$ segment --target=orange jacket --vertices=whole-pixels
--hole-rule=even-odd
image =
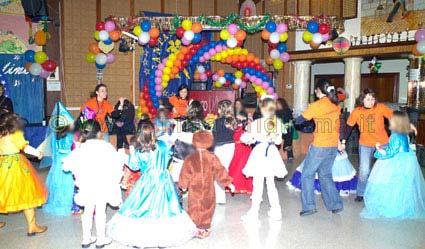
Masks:
[[[109,114],[110,115],[113,111],[113,107],[111,103],[110,103],[106,100],[101,101],[97,101],[96,97],[90,99],[80,108],[80,112],[82,112],[86,106],[93,110],[96,114],[96,120],[100,123],[102,132],[108,132],[108,130],[105,119],[106,119],[106,115]]]
[[[169,98],[170,105],[171,104],[174,108],[172,114],[174,118],[182,117],[187,115],[187,111],[188,103],[189,103],[188,99],[182,99],[176,96],[173,96]]]

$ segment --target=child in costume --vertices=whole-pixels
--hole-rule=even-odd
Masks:
[[[357,180],[356,171],[349,160],[346,151],[338,153],[333,164],[332,171],[332,176],[335,183],[336,187],[339,192],[341,196],[345,197],[350,195],[350,193],[356,193],[357,185]],[[291,179],[286,183],[289,189],[299,191],[301,190],[301,180],[302,172],[304,165],[303,161],[297,168]],[[320,182],[316,173],[314,186],[316,195],[321,193]]]
[[[285,165],[276,146],[282,143],[282,124],[280,119],[276,117],[275,113],[276,109],[276,103],[272,98],[266,97],[261,102],[260,106],[262,117],[253,121],[248,127],[247,132],[242,135],[241,140],[247,144],[256,144],[252,151],[247,163],[243,171],[244,175],[248,177],[253,177],[253,183],[252,204],[250,210],[241,218],[245,221],[249,221],[258,222],[258,215],[263,193],[264,180],[266,180],[267,188],[267,192],[271,208],[268,214],[271,220],[281,220],[281,207],[279,201],[278,193],[275,184],[275,177],[282,178],[286,176],[287,172]]]
[[[390,123],[391,135],[387,149],[382,148],[380,143],[376,144],[376,151],[374,155],[377,160],[368,179],[364,196],[365,207],[359,215],[364,218],[376,218],[383,217],[387,218],[404,219],[408,218],[413,219],[420,218],[425,219],[425,182],[415,152],[410,149],[408,135],[411,131],[409,120],[407,113],[398,111],[394,111]]]
[[[27,222],[27,235],[32,236],[38,233],[42,233],[48,230],[46,226],[38,226],[36,220],[34,208],[41,206],[46,202],[48,193],[47,189],[44,184],[40,179],[37,173],[31,164],[21,152],[35,156],[41,159],[42,155],[40,152],[28,144],[24,137],[22,130],[23,126],[20,116],[10,113],[0,115],[0,208],[0,213],[11,213],[23,211]]]
[[[171,147],[172,145],[170,139],[171,134],[173,129],[172,130],[172,125],[175,121],[172,119],[168,118],[168,111],[165,107],[161,106],[158,109],[158,113],[157,117],[154,122],[155,127],[155,131],[157,139],[165,142]]]
[[[218,103],[218,113],[219,117],[215,120],[213,128],[214,144],[214,153],[220,160],[220,161],[227,171],[232,160],[235,149],[235,145],[233,137],[234,133],[233,129],[226,124],[226,119],[230,119],[234,120],[234,112],[233,107],[231,101],[227,100],[223,100]],[[217,203],[222,204],[226,203],[226,199],[225,190],[220,187],[219,184],[215,183],[216,199]]]
[[[74,135],[72,131],[75,128],[73,124],[74,120],[70,113],[66,109],[61,102],[57,102],[53,111],[52,116],[57,122],[51,124],[52,132],[48,139],[50,139],[50,148],[52,151],[52,164],[46,181],[46,185],[49,190],[49,195],[46,203],[43,207],[43,211],[55,215],[67,216],[72,214],[71,213],[74,197],[74,180],[71,172],[64,172],[62,168],[62,159],[68,155],[71,151]]]
[[[175,96],[171,96],[169,99],[170,104],[173,106],[172,112],[173,118],[183,118],[187,116],[187,112],[189,104],[188,88],[187,85],[181,85],[178,89],[177,95]]]
[[[121,204],[121,195],[120,182],[122,175],[122,170],[125,160],[123,155],[116,151],[114,147],[109,143],[103,140],[100,125],[96,120],[88,120],[83,123],[81,134],[82,145],[71,152],[69,156],[63,159],[63,170],[70,171],[75,175],[75,185],[78,186],[79,190],[75,197],[75,202],[79,205],[84,207],[84,213],[81,217],[83,234],[82,247],[87,249],[91,244],[96,243],[96,248],[102,248],[112,242],[111,238],[106,237],[105,233],[106,219],[106,205],[117,206]],[[93,216],[95,217],[97,237],[92,237],[92,232]]]
[[[229,174],[233,179],[233,183],[235,187],[235,193],[246,194],[252,194],[252,177],[247,178],[242,172],[247,162],[252,150],[251,146],[245,144],[240,140],[241,136],[245,133],[245,129],[248,123],[248,116],[245,111],[241,111],[236,114],[237,125],[236,123],[234,135],[235,149],[233,157],[229,167]]]
[[[214,182],[218,181],[223,188],[227,186],[234,192],[234,187],[232,184],[232,178],[228,176],[228,175],[217,156],[206,150],[213,145],[213,137],[208,131],[202,131],[194,133],[193,137],[193,144],[196,150],[185,159],[181,171],[179,181],[179,187],[184,190],[188,190],[188,213],[198,229],[196,237],[201,238],[208,237],[216,202],[215,197]]]
[[[120,209],[108,223],[108,235],[114,239],[126,245],[140,248],[151,247],[166,247],[179,246],[192,238],[196,231],[195,226],[185,211],[181,208],[174,184],[171,176],[167,168],[168,164],[171,159],[171,148],[167,146],[165,142],[156,140],[154,127],[152,123],[148,122],[138,127],[135,137],[132,140],[132,144],[128,166],[133,170],[140,170],[142,174]]]

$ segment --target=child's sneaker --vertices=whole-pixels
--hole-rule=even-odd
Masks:
[[[210,231],[206,229],[199,229],[196,234],[195,237],[201,239],[203,239],[209,236],[210,235]]]
[[[96,242],[97,238],[96,240],[96,237],[91,237],[88,239],[83,239],[82,244],[81,243],[82,248],[89,248],[92,244]]]
[[[111,244],[112,242],[112,238],[106,237],[105,238],[99,239],[97,240],[96,244],[96,248],[103,248],[107,245]]]

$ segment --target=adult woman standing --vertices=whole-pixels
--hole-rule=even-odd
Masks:
[[[316,126],[313,143],[310,147],[304,162],[304,167],[302,177],[302,194],[301,192],[302,207],[301,216],[305,216],[313,214],[317,212],[315,202],[314,187],[315,176],[317,172],[322,190],[322,195],[326,208],[334,213],[340,213],[343,209],[343,204],[332,178],[332,166],[338,151],[340,135],[340,114],[341,108],[338,104],[338,100],[335,88],[328,79],[321,78],[317,83],[315,87],[315,94],[319,100],[311,104],[296,121],[297,125],[313,118]]]
[[[115,120],[114,125],[112,130],[112,134],[117,134],[117,149],[124,148],[129,148],[129,143],[127,139],[126,135],[130,135],[134,134],[135,130],[134,123],[135,113],[135,109],[133,104],[128,100],[124,98],[120,98],[118,102],[117,102],[111,115]]]
[[[107,101],[107,86],[104,84],[98,84],[95,89],[90,98],[86,103],[81,106],[80,113],[87,107],[94,111],[96,114],[96,120],[100,123],[101,127],[101,131],[104,135],[104,140],[109,142],[109,134],[108,127],[106,121],[106,117],[111,115],[114,109],[111,103]]]
[[[370,167],[376,149],[375,146],[378,141],[383,146],[384,150],[388,144],[389,138],[385,128],[385,118],[390,119],[393,114],[393,110],[377,101],[375,91],[366,87],[360,95],[357,101],[357,106],[350,115],[348,119],[345,133],[342,142],[344,145],[352,130],[354,125],[358,125],[360,133],[359,146],[359,165],[360,163],[357,191],[357,196],[355,200],[359,202],[363,201],[363,196],[368,178],[370,173]],[[411,128],[416,132],[416,128],[411,124]]]

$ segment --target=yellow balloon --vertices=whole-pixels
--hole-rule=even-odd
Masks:
[[[95,31],[93,36],[96,41],[99,41],[100,40],[99,35],[99,31]]]
[[[243,50],[239,47],[238,47],[234,49],[234,54],[236,55],[240,55],[242,51]]]
[[[168,59],[174,61],[176,60],[176,55],[175,54],[171,54]]]
[[[228,49],[227,51],[228,55],[233,55],[234,54],[234,50],[232,49]]]
[[[210,58],[211,61],[215,61],[216,60],[216,56],[215,55]]]
[[[189,20],[185,20],[182,22],[182,26],[184,30],[191,30],[192,26],[192,22]]]
[[[231,34],[226,30],[228,29],[225,29],[221,30],[220,34],[220,38],[223,40],[228,40],[231,36]]]
[[[312,40],[313,36],[313,34],[307,31],[304,31],[303,36],[303,38],[302,36],[304,42],[308,43]]]
[[[221,88],[222,86],[220,82],[217,81],[215,82],[214,83],[215,88]]]
[[[165,75],[162,75],[163,84],[164,83],[168,83],[168,82],[170,79],[169,75],[163,74]]]
[[[134,26],[133,33],[134,35],[139,36],[142,32],[142,30],[140,26],[139,25],[135,27]]]
[[[288,38],[288,33],[286,32],[281,34],[280,35],[280,42],[286,42]]]
[[[234,74],[236,78],[242,78],[243,74],[241,71],[236,71]]]
[[[273,65],[274,69],[279,70],[283,68],[283,63],[280,59],[276,59],[273,61]]]
[[[168,75],[171,73],[171,68],[167,67],[165,67],[163,71],[163,74]]]
[[[173,61],[169,60],[167,60],[166,65],[167,67],[172,68],[173,66]]]
[[[250,52],[246,49],[242,49],[241,52],[241,54],[246,55],[250,54],[248,53]]]
[[[222,51],[221,54],[222,59],[223,58],[227,58],[228,56],[228,52],[226,51]]]
[[[216,54],[216,56],[215,56],[217,61],[221,61],[222,57],[221,58],[221,54]]]

